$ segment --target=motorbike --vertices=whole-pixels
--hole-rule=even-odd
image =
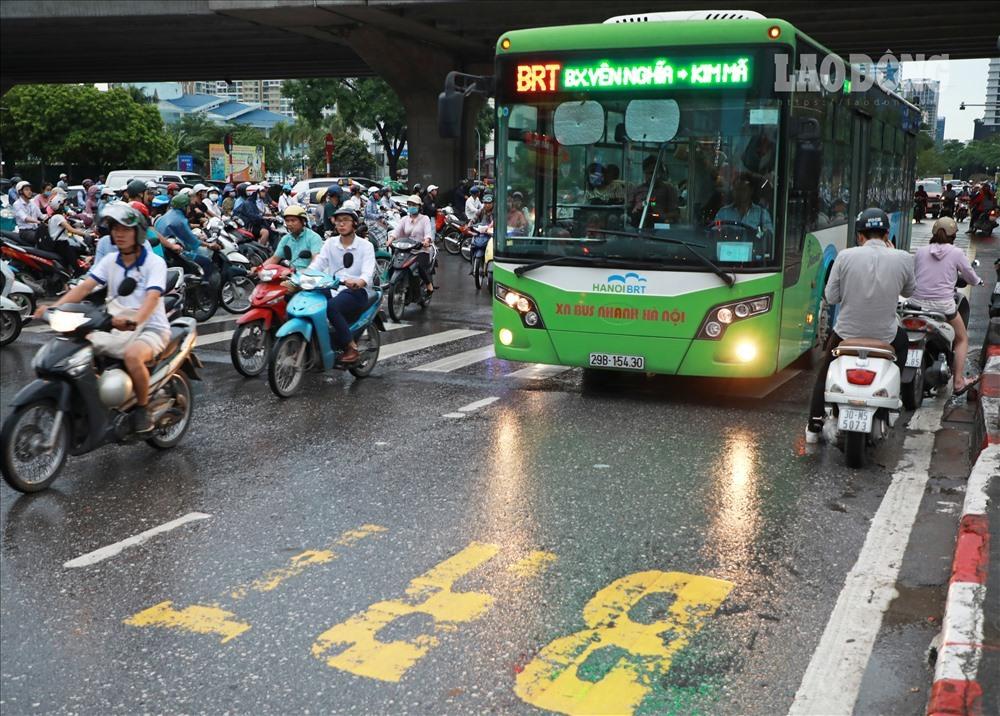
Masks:
[[[96,354],[86,336],[93,331],[109,331],[112,319],[106,308],[89,303],[65,304],[46,312],[46,320],[59,335],[40,348],[33,361],[37,378],[19,391],[12,402],[13,407],[0,432],[0,472],[10,487],[21,492],[35,492],[48,488],[58,475],[68,455],[81,455],[110,442],[131,443],[143,440],[157,449],[168,449],[178,444],[190,425],[193,402],[190,380],[198,380],[201,362],[193,352],[197,327],[191,318],[182,318],[171,324],[170,339],[151,370],[148,409],[155,428],[150,435],[138,435],[132,431],[130,410],[136,405],[131,379],[120,361]]]
[[[230,343],[230,356],[235,369],[245,377],[256,377],[266,370],[275,332],[285,322],[287,315],[287,298],[289,291],[284,284],[295,273],[290,267],[279,264],[271,264],[260,269],[257,276],[259,280],[251,296],[251,309],[237,319],[237,324]]]
[[[977,217],[972,226],[973,236],[987,237],[991,235],[993,230],[997,226],[1000,219],[1000,211],[995,207],[988,210],[983,210]]]
[[[388,309],[391,319],[396,322],[400,322],[406,305],[410,303],[418,303],[422,308],[426,308],[433,296],[427,289],[420,277],[417,265],[417,255],[423,248],[421,243],[407,239],[398,239],[389,246],[392,256],[386,283],[386,292],[388,296]],[[436,256],[432,252],[428,270],[433,280]]]
[[[13,342],[20,334],[23,324],[27,322],[27,319],[22,318],[19,307],[5,294],[0,295],[0,347],[5,346]]]
[[[918,223],[922,222],[926,215],[926,201],[919,199],[914,199],[913,216],[913,220]]]
[[[373,280],[373,286],[378,289],[388,281],[388,272],[391,261],[391,252],[387,249],[388,229],[384,222],[380,221],[370,224],[360,223],[355,233],[360,237],[364,238],[371,242],[375,250],[376,271]],[[329,234],[324,237],[329,238],[333,234]]]
[[[891,344],[869,339],[845,340],[833,349],[834,358],[828,370],[825,388],[826,415],[836,421],[835,443],[844,451],[846,464],[853,469],[865,466],[867,447],[882,442],[898,419],[902,405],[900,397],[900,372],[895,362],[895,354]]]
[[[924,310],[914,303],[906,302],[900,311],[902,327],[907,330],[909,342],[907,357],[901,377],[900,391],[903,404],[907,409],[914,410],[920,406],[924,397],[949,382],[952,376],[951,367],[954,358],[953,349],[955,331],[943,314]]]
[[[959,199],[956,204],[955,217],[956,222],[960,223],[965,221],[969,215],[969,205],[967,200]]]
[[[276,332],[274,345],[268,361],[268,382],[273,392],[284,399],[295,394],[300,388],[306,371],[348,370],[357,378],[367,377],[375,367],[380,349],[380,332],[384,327],[379,308],[383,291],[369,288],[367,306],[350,327],[353,338],[358,343],[361,359],[347,366],[337,361],[341,351],[334,347],[326,313],[328,293],[339,286],[339,281],[323,273],[307,269],[296,273],[290,281],[301,290],[290,299],[287,307],[288,319]]]
[[[488,245],[492,240],[492,236],[488,233],[478,233],[472,240],[470,250],[472,266],[471,274],[472,273],[476,289],[479,290],[486,281],[487,276],[486,265],[486,253]]]
[[[254,288],[254,281],[249,275],[250,261],[238,248],[236,244],[220,231],[213,236],[206,232],[196,228],[195,233],[206,239],[215,243],[220,248],[213,248],[211,258],[221,277],[219,289],[220,306],[229,313],[238,314],[246,312],[250,307],[250,297]]]
[[[36,294],[32,287],[19,279],[8,261],[0,258],[0,285],[3,295],[17,305],[22,319],[27,319],[33,314],[36,304]]]
[[[17,243],[3,236],[0,240],[0,256],[10,262],[13,268],[16,268],[22,281],[27,284],[39,295],[53,297],[62,293],[73,276],[71,271],[64,267],[61,258],[56,254]]]
[[[462,253],[463,245],[469,245],[475,233],[470,222],[463,222],[453,213],[448,213],[445,218],[445,224],[442,234],[442,243],[444,248],[449,254],[456,255]]]
[[[244,228],[244,223],[240,218],[226,217],[221,219],[222,229],[228,234],[228,238],[237,244],[239,251],[249,259],[251,266],[256,267],[262,265],[264,261],[273,254],[269,249],[255,240],[252,233]],[[209,227],[216,226],[210,220]],[[277,246],[277,242],[271,245]]]

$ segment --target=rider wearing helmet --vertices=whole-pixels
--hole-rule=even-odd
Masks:
[[[322,225],[322,229],[324,233],[331,232],[336,233],[336,227],[333,220],[334,213],[341,207],[343,200],[343,191],[339,184],[333,184],[324,191],[321,190],[318,196],[319,200],[323,201],[325,195],[325,202],[323,206]]]
[[[171,208],[155,222],[155,228],[162,237],[176,239],[178,243],[170,245],[164,240],[164,245],[175,253],[165,255],[171,264],[178,263],[188,274],[195,268],[188,262],[194,262],[203,269],[206,279],[215,280],[217,273],[214,263],[202,251],[202,245],[214,248],[219,248],[218,244],[209,244],[204,242],[193,233],[188,222],[187,213],[190,206],[190,195],[179,193],[171,201]]]
[[[35,245],[35,234],[43,220],[42,214],[37,204],[32,201],[32,186],[27,180],[21,180],[15,185],[16,199],[11,206],[14,216],[21,243],[31,245]]]
[[[308,212],[303,206],[292,204],[285,209],[282,215],[288,232],[279,242],[273,255],[265,261],[265,265],[278,263],[286,258],[285,249],[289,249],[291,255],[290,264],[292,268],[299,269],[308,268],[314,257],[318,256],[323,246],[323,239],[308,226]],[[309,251],[309,257],[304,257],[299,256],[305,251]]]
[[[125,187],[125,202],[139,201],[143,201],[146,190],[146,182],[140,179],[132,179]]]
[[[364,218],[366,223],[370,224],[381,219],[381,210],[379,200],[380,189],[376,184],[367,189],[367,198],[364,209]]]
[[[806,433],[806,442],[817,443],[821,437],[824,418],[824,396],[827,371],[833,359],[832,350],[845,339],[872,339],[892,344],[900,371],[904,367],[908,349],[908,334],[898,323],[896,312],[899,297],[909,297],[915,289],[913,257],[907,252],[895,249],[890,240],[891,222],[886,212],[878,208],[869,208],[858,214],[855,224],[857,246],[840,251],[831,268],[824,294],[828,305],[840,305],[835,330],[830,332],[825,345],[823,361],[817,375],[810,407],[810,415]]]
[[[468,191],[468,197],[464,204],[464,211],[467,221],[474,222],[478,220],[480,212],[482,211],[483,203],[480,198],[480,189],[478,185],[472,185]]]
[[[86,278],[57,301],[54,306],[78,302],[86,298],[98,285],[107,286],[109,300],[114,300],[124,313],[113,318],[112,325],[116,330],[137,332],[127,345],[124,355],[125,368],[132,380],[136,398],[136,407],[132,412],[132,428],[137,433],[151,432],[154,426],[146,410],[148,402],[149,372],[147,366],[164,348],[169,340],[170,328],[162,298],[167,277],[166,264],[163,259],[149,251],[144,242],[146,219],[140,211],[123,202],[112,202],[106,205],[100,216],[101,223],[108,226],[115,249],[92,267]],[[120,296],[119,289],[128,278],[135,282],[134,290]],[[40,307],[35,313],[40,318],[47,307]]]
[[[430,270],[434,257],[434,229],[430,219],[420,212],[421,200],[419,196],[415,194],[407,198],[407,216],[403,217],[388,236],[388,244],[391,245],[395,240],[407,238],[423,245],[416,257],[417,261],[416,265],[419,274],[426,287],[427,293],[432,293],[434,288]]]
[[[66,195],[61,192],[54,192],[48,205],[52,213],[47,222],[47,228],[49,237],[52,242],[52,250],[60,256],[64,265],[68,270],[72,271],[77,262],[80,252],[70,240],[70,236],[78,236],[83,237],[87,234],[82,230],[75,228],[68,220],[65,215],[66,203]]]
[[[436,200],[439,189],[437,185],[431,184],[427,188],[422,197],[422,213],[430,218],[432,225],[435,223],[437,215]]]
[[[340,280],[340,285],[328,298],[327,315],[334,333],[335,345],[344,350],[339,361],[346,364],[357,362],[360,356],[349,329],[350,322],[356,319],[368,305],[368,295],[366,289],[372,285],[375,269],[375,255],[373,246],[369,241],[358,239],[355,234],[358,223],[358,216],[353,210],[341,207],[334,211],[333,221],[338,235],[324,243],[320,252],[312,261],[308,268],[321,271]]]
[[[294,200],[291,194],[292,185],[288,183],[282,184],[282,193],[278,200],[278,209],[280,214],[284,215],[285,210],[290,206],[294,204]]]
[[[238,198],[234,208],[233,215],[242,219],[247,230],[251,232],[256,240],[263,245],[268,246],[270,233],[264,226],[264,219],[257,202],[259,186],[243,183],[236,188],[238,196],[242,187],[243,195],[242,202]]]

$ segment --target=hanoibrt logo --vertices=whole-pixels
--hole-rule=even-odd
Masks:
[[[647,279],[634,272],[630,272],[623,275],[616,274],[609,275],[605,283],[593,283],[592,291],[603,293],[628,294],[644,294],[646,290],[646,285]]]

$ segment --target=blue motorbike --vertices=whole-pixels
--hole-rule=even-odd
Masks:
[[[367,377],[375,367],[380,349],[380,331],[385,330],[380,311],[382,292],[377,289],[368,289],[367,307],[349,328],[361,354],[359,361],[347,365],[338,362],[338,357],[342,351],[334,348],[326,311],[329,292],[339,286],[339,281],[321,272],[307,269],[296,273],[291,280],[300,290],[291,298],[287,308],[288,320],[278,329],[268,363],[268,380],[273,393],[282,398],[290,397],[300,389],[306,371],[348,370],[357,378]]]

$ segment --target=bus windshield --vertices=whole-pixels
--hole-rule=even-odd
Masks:
[[[772,268],[781,264],[775,219],[780,109],[778,100],[754,98],[748,91],[701,94],[678,93],[676,98],[608,98],[593,95],[584,99],[504,105],[499,109],[501,180],[506,186],[495,212],[503,214],[505,231],[497,237],[497,257],[535,261],[558,257],[585,257],[589,266],[601,259],[634,261],[637,265],[709,271],[712,263],[730,270]]]

